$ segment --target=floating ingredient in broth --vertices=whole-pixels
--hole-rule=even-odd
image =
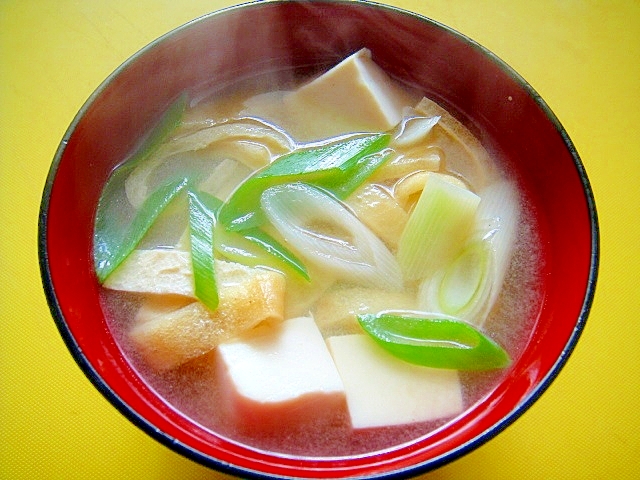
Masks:
[[[260,226],[264,221],[263,215],[259,207],[260,197],[267,188],[275,185],[292,182],[305,182],[324,187],[339,194],[347,195],[366,179],[363,171],[372,173],[383,161],[385,157],[373,156],[386,147],[391,137],[387,134],[370,134],[368,135],[354,135],[315,147],[298,149],[282,157],[241,184],[221,210],[219,220],[231,230],[239,230]],[[370,167],[369,162],[362,159],[371,159],[376,166]]]
[[[387,184],[391,181],[396,181],[417,172],[426,172],[430,171],[435,172],[441,170],[443,164],[444,153],[438,148],[425,146],[407,151],[403,151],[395,148],[397,155],[386,162],[372,175],[370,181]]]
[[[380,238],[392,250],[396,249],[403,230],[409,217],[407,213],[398,203],[396,199],[387,189],[380,185],[368,183],[356,190],[345,202],[354,212],[358,218]]]
[[[433,127],[437,124],[440,119],[440,116],[425,117],[421,116],[405,116],[405,117],[397,128],[398,132],[393,138],[392,145],[395,147],[405,148],[413,146],[424,141],[431,131]]]
[[[196,299],[194,288],[193,271],[190,252],[174,249],[139,249],[132,251],[125,261],[106,279],[103,285],[106,288],[125,292],[144,293],[158,295],[177,295]]]
[[[477,241],[466,248],[462,252],[446,269],[440,285],[439,294],[439,302],[445,313],[462,317],[466,317],[465,313],[476,305],[481,305],[491,290],[490,276],[492,272],[492,258],[486,244]]]
[[[394,186],[394,196],[403,209],[408,212],[412,211],[420,196],[429,178],[436,175],[441,179],[459,187],[464,189],[468,189],[466,184],[461,180],[449,174],[423,171],[415,171],[400,179]]]
[[[320,419],[331,418],[338,422],[345,407],[344,387],[324,340],[313,319],[308,316],[286,320],[278,325],[262,325],[220,345],[215,353],[222,390],[222,399],[219,408],[223,410],[225,416],[232,419],[237,428],[255,433],[264,431],[268,436],[275,430],[284,431],[306,425],[311,426]]]
[[[499,175],[487,151],[476,137],[457,119],[441,106],[425,96],[415,108],[417,113],[426,117],[439,116],[440,120],[431,130],[429,138],[430,144],[446,152],[446,166],[447,170],[463,178],[477,189],[483,188],[499,179]]]
[[[94,236],[94,257],[97,276],[101,283],[129,256],[157,219],[181,192],[185,190],[188,184],[188,179],[182,179],[171,184],[163,186],[148,197],[130,223],[120,223],[110,216],[108,207],[102,207],[104,202],[100,202],[96,216],[96,224]]]
[[[348,210],[337,200],[318,188],[302,183],[293,183],[271,187],[264,191],[261,198],[261,204],[266,216],[286,242],[301,256],[310,263],[333,274],[337,279],[396,291],[401,289],[403,285],[402,274],[395,258],[383,243]]]
[[[280,92],[269,92],[247,99],[242,113],[263,117],[283,127],[300,141],[309,142],[354,132],[386,131],[392,128],[401,120],[403,107],[415,104],[414,96],[391,79],[388,74],[374,62],[371,51],[367,49],[361,49],[348,57],[327,71],[292,91]]]
[[[244,162],[249,165],[262,163],[264,150],[257,150],[257,145],[268,151],[271,157],[291,151],[294,146],[294,141],[281,131],[270,125],[254,119],[238,119],[224,122],[205,127],[201,130],[171,139],[155,152],[153,157],[136,167],[129,175],[125,183],[127,197],[133,206],[138,209],[159,182],[172,181],[171,177],[162,177],[155,180],[154,185],[150,180],[154,172],[168,162],[176,162],[180,164],[183,155],[192,152],[211,149],[211,156],[223,160],[233,155],[232,159]],[[216,153],[215,146],[221,148]]]
[[[371,51],[364,48],[345,59],[324,74],[301,87],[289,97],[288,101],[297,101],[305,105],[312,103],[319,103],[329,122],[347,118],[353,123],[359,123],[362,130],[387,130],[400,122],[402,109],[409,98],[373,60]]]
[[[423,280],[418,293],[418,305],[421,310],[455,315],[477,326],[482,326],[488,317],[500,293],[511,259],[520,213],[520,200],[512,184],[501,181],[488,186],[480,192],[481,198],[476,215],[475,231],[468,240],[466,246],[454,261],[442,268],[432,276]]]
[[[212,169],[210,174],[201,181],[198,186],[199,190],[207,193],[221,200],[226,201],[230,196],[235,188],[246,179],[255,173],[239,161],[228,158],[224,158]]]
[[[193,271],[194,291],[197,298],[210,310],[217,310],[219,301],[215,271],[214,246],[214,230],[216,222],[216,213],[222,203],[220,200],[201,192],[188,191],[189,203],[189,224],[191,256]]]
[[[466,322],[450,317],[420,312],[387,312],[358,315],[358,320],[366,332],[380,345],[395,356],[413,364],[437,368],[461,370],[488,370],[508,367],[511,362],[509,355],[500,345]]]
[[[436,369],[410,364],[388,353],[365,334],[332,336],[326,340],[344,384],[351,424],[355,430],[404,425],[417,422],[426,422],[454,416],[462,412],[464,407],[461,383],[457,370]]]
[[[422,279],[436,272],[439,268],[453,260],[465,243],[474,226],[476,210],[480,201],[479,197],[470,191],[456,186],[442,179],[436,174],[428,173],[428,179],[417,203],[408,220],[398,245],[398,260],[406,277],[413,280]]]
[[[462,319],[479,326],[493,305],[488,301],[494,287],[495,273],[493,254],[487,241],[477,240],[469,243],[454,260],[432,276],[424,280],[418,292],[419,306],[421,310],[446,314]]]
[[[390,148],[385,150],[368,155],[357,159],[349,166],[349,172],[342,181],[334,186],[326,186],[337,198],[343,200],[347,198],[362,185],[362,183],[372,176],[392,155]]]
[[[339,285],[329,289],[315,301],[312,310],[314,319],[325,336],[363,333],[357,319],[357,315],[367,313],[374,313],[391,309],[416,310],[416,297],[413,291],[390,292],[384,289]]]
[[[159,298],[155,296],[147,297],[148,306],[139,311],[135,324],[129,332],[128,337],[147,364],[158,370],[171,369],[211,351],[219,344],[250,329],[263,322],[279,323],[283,320],[285,288],[285,279],[282,274],[264,269],[247,267],[237,264],[216,260],[215,266],[218,285],[219,305],[213,312],[198,301],[172,310],[163,305],[159,312],[154,310],[153,303]]]
[[[97,208],[94,237],[94,261],[99,282],[103,282],[110,275],[138,244],[158,217],[186,185],[186,179],[182,176],[164,184],[160,188],[152,197],[140,203],[143,212],[134,215],[119,202],[113,200],[118,197],[116,192],[122,189],[131,173],[141,165],[145,165],[150,157],[161,147],[166,140],[180,125],[187,105],[187,94],[182,94],[175,102],[171,104],[132,155],[112,173],[105,185]]]
[[[292,274],[306,281],[310,281],[310,276],[307,268],[301,260],[293,252],[272,236],[258,228],[252,228],[236,232],[227,230],[224,225],[219,225],[216,229],[216,243],[215,248],[218,253],[229,260],[250,266],[260,266],[276,270],[286,274]]]
[[[519,224],[521,219],[521,200],[514,184],[501,180],[486,187],[480,192],[481,198],[477,214],[479,231],[484,233],[484,239],[489,243],[494,264],[494,275],[492,291],[488,303],[492,307],[501,291],[507,272],[510,267]],[[479,326],[485,321],[486,317],[480,319]]]

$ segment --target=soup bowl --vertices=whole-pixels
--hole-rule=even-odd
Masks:
[[[568,135],[544,101],[516,72],[486,49],[452,29],[410,12],[368,2],[317,1],[313,2],[279,1],[244,4],[207,15],[166,34],[137,53],[105,80],[83,106],[68,129],[53,160],[44,191],[39,221],[39,254],[43,284],[53,317],[70,353],[95,387],[126,417],[162,444],[205,466],[243,477],[272,478],[322,478],[412,476],[433,469],[465,454],[495,436],[527,410],[561,371],[583,330],[594,294],[598,261],[598,229],[595,205],[585,170]],[[181,91],[199,95],[214,86],[231,84],[239,78],[292,69],[304,76],[321,70],[363,47],[370,49],[374,59],[388,74],[440,103],[473,132],[489,151],[505,159],[531,204],[539,230],[543,298],[533,317],[534,325],[525,346],[496,387],[457,418],[430,434],[382,451],[343,457],[305,457],[258,450],[208,430],[178,412],[145,383],[112,334],[100,302],[100,286],[96,277],[92,255],[96,209],[102,187],[113,170]]]

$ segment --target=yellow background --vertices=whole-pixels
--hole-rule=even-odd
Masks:
[[[472,0],[394,0],[392,4],[424,14],[461,31],[493,51],[525,77],[550,105],[573,139],[592,182],[600,218],[602,250],[600,275],[593,309],[584,334],[568,364],[543,397],[514,424],[487,445],[423,478],[524,479],[599,479],[640,478],[640,304],[638,295],[640,231],[640,2],[595,0],[484,1]],[[228,0],[86,0],[0,0],[0,479],[110,479],[114,478],[215,479],[224,477],[181,457],[147,436],[117,412],[91,385],[69,355],[51,318],[40,283],[37,253],[37,226],[39,203],[47,172],[59,142],[78,109],[102,80],[129,56],[161,34],[207,12],[236,3]]]

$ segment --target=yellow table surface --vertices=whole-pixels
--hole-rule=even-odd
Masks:
[[[526,479],[640,479],[640,301],[638,296],[640,231],[640,1],[581,0],[495,1],[461,0],[396,0],[388,3],[426,15],[465,33],[494,52],[524,76],[549,104],[573,139],[592,182],[600,220],[602,256],[596,298],[583,336],[561,375],[534,406],[496,438],[466,456],[421,478]],[[0,479],[110,479],[115,478],[212,479],[224,477],[182,457],[159,444],[124,418],[94,389],[68,353],[50,315],[41,286],[37,254],[37,224],[40,199],[48,169],[61,138],[79,108],[102,80],[128,57],[160,35],[200,15],[236,3],[228,0],[86,0],[0,0]]]

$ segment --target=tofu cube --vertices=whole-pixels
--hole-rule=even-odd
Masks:
[[[218,346],[216,355],[219,377],[222,382],[222,407],[241,430],[268,431],[313,423],[319,418],[338,415],[346,409],[343,385],[324,341],[313,319],[308,317],[301,317],[285,321],[278,325],[258,327],[232,341],[225,342]]]
[[[387,352],[366,335],[356,334],[328,338],[328,345],[344,385],[350,418],[354,429],[359,429],[399,425],[434,420],[459,414],[463,409],[462,392],[457,371],[424,367],[411,364],[397,358]]]
[[[341,130],[348,131],[361,130],[380,131],[387,130],[399,123],[402,118],[402,111],[405,106],[411,105],[412,101],[409,95],[395,84],[387,74],[372,59],[371,50],[361,49],[344,60],[323,74],[285,97],[285,104],[298,115],[297,121],[310,125],[318,125],[320,129],[335,126]],[[308,113],[308,122],[304,117],[304,112]]]

